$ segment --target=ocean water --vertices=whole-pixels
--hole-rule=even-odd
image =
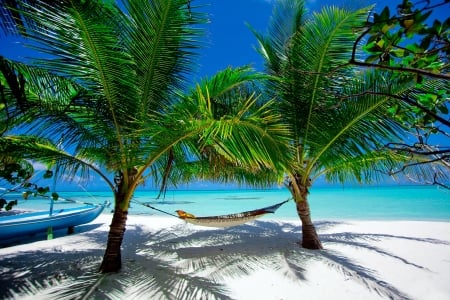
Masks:
[[[309,199],[313,221],[326,220],[407,220],[450,221],[450,191],[436,186],[387,186],[381,187],[368,186],[364,187],[314,187],[310,190]],[[165,215],[164,213],[147,207],[138,203],[145,203],[170,214],[175,214],[175,210],[183,210],[198,216],[210,216],[234,213],[266,207],[281,202],[290,198],[289,192],[284,188],[267,190],[234,189],[224,190],[178,190],[168,191],[164,199],[156,199],[157,193],[153,191],[137,191],[129,210],[130,214],[159,215]],[[99,203],[106,201],[113,201],[112,192],[96,192],[78,191],[76,192],[60,192],[60,197],[80,202]],[[266,215],[262,219],[293,220],[298,220],[294,202],[290,201],[279,208],[275,214]],[[27,200],[20,200],[17,209],[30,210],[49,209],[49,199],[39,200],[31,198]],[[80,204],[59,200],[54,203],[56,209]],[[9,198],[19,199],[18,195],[8,195]],[[103,213],[111,213],[112,205]]]

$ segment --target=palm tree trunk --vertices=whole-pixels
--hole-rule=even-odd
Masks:
[[[302,247],[309,249],[323,249],[323,247],[317,233],[314,225],[311,220],[310,209],[306,196],[298,202],[296,199],[296,206],[298,215],[302,223]]]
[[[323,249],[321,242],[315,228],[314,224],[312,223],[310,209],[308,201],[309,188],[311,185],[310,180],[306,180],[306,183],[301,176],[294,173],[293,179],[288,186],[292,194],[296,204],[297,213],[301,221],[302,225],[302,247],[315,250],[319,249]]]
[[[115,208],[108,236],[107,247],[99,271],[102,273],[118,272],[121,268],[121,246],[123,239],[126,227],[127,216],[128,212],[121,209],[119,204],[124,200],[122,199],[117,199],[122,196],[116,194]]]

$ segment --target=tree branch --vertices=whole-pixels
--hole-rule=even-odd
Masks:
[[[450,80],[450,75],[442,73],[435,73],[421,69],[404,67],[386,66],[388,65],[375,64],[358,61],[356,61],[353,56],[349,62],[349,64],[354,65],[365,67],[375,68],[389,70],[393,71],[406,72],[438,79]]]
[[[420,109],[427,114],[443,124],[444,125],[450,127],[450,121],[443,118],[422,105],[421,104],[407,98],[387,93],[370,91],[368,91],[358,94],[354,94],[344,97],[345,98],[358,96],[369,95],[377,95],[390,97],[407,103],[412,106],[416,107]]]

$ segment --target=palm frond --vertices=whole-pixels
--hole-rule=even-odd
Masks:
[[[214,118],[204,120],[200,119],[200,124],[206,121],[208,125],[203,131],[200,137],[200,149],[204,149],[208,147],[212,147],[225,158],[238,164],[256,167],[263,167],[271,168],[275,166],[271,163],[278,161],[277,157],[283,157],[285,148],[284,147],[282,141],[286,141],[286,137],[288,133],[287,129],[284,125],[279,123],[280,117],[275,111],[269,109],[273,103],[269,102],[262,106],[257,106],[257,97],[253,94],[241,99],[240,103],[234,103],[233,114],[225,114],[219,117],[213,115],[212,108],[211,99],[199,92],[198,97],[196,101],[201,110],[209,112],[203,116]]]
[[[43,72],[30,74],[30,79],[46,81],[44,71],[52,74],[51,80],[57,80],[56,76],[61,76],[57,89],[72,87],[69,95],[65,95],[66,106],[62,109],[47,109],[43,119],[33,118],[33,130],[29,133],[50,136],[58,133],[55,139],[82,155],[92,152],[108,169],[143,164],[136,160],[125,158],[130,153],[138,153],[143,149],[135,146],[141,142],[145,144],[149,138],[142,136],[143,128],[151,127],[159,111],[172,102],[186,80],[185,75],[192,70],[194,54],[199,44],[198,38],[200,31],[195,25],[204,21],[203,15],[193,11],[186,1],[125,1],[120,7],[104,1],[62,1],[54,5],[46,4],[44,0],[39,7],[22,3],[20,13],[30,19],[35,26],[27,28],[26,36],[31,41],[36,49],[47,54],[45,58],[37,60],[37,64]],[[42,89],[44,83],[39,84],[35,82],[34,86],[38,90],[48,91],[48,98],[58,97],[59,90],[54,90],[56,83]],[[63,77],[70,77],[71,82],[64,81]],[[103,153],[95,149],[105,149]]]
[[[76,174],[81,176],[83,178],[87,178],[89,175],[89,171],[94,171],[104,179],[111,188],[114,186],[111,182],[94,164],[91,157],[75,156],[58,148],[58,146],[52,143],[50,140],[33,136],[25,135],[10,135],[0,138],[0,149],[8,153],[13,157],[19,157],[26,160],[35,160],[46,164],[50,168],[54,168],[56,174],[63,174],[74,177]]]
[[[323,9],[320,13],[316,13],[296,33],[292,40],[288,55],[289,63],[284,74],[287,88],[286,92],[289,97],[284,97],[288,100],[283,102],[283,112],[290,124],[294,124],[301,137],[303,143],[309,143],[309,124],[314,113],[314,108],[331,100],[330,90],[336,90],[342,87],[342,80],[353,75],[348,68],[342,68],[337,71],[333,70],[348,61],[351,47],[356,37],[355,29],[363,23],[366,17],[366,10],[351,11],[331,7]]]
[[[333,160],[322,166],[319,173],[314,174],[314,178],[318,178],[322,175],[328,182],[337,183],[346,183],[350,182],[365,183],[370,183],[379,182],[389,176],[391,168],[394,168],[402,162],[407,160],[406,156],[397,155],[389,151],[374,150],[370,152],[363,152],[357,156],[341,155]]]
[[[191,73],[196,67],[197,51],[201,45],[202,30],[196,25],[205,23],[207,20],[205,15],[194,11],[189,7],[189,1],[183,0],[168,1],[164,0],[155,1],[124,1],[125,12],[129,14],[129,25],[126,33],[127,45],[135,64],[135,71],[138,79],[137,83],[142,101],[140,110],[144,112],[160,108],[169,99],[173,98],[178,91],[185,89],[188,81],[185,76]]]
[[[41,68],[26,65],[21,63],[3,60],[1,82],[4,87],[3,99],[4,105],[2,112],[3,123],[6,127],[2,130],[13,130],[17,132],[25,132],[37,136],[46,137],[62,147],[67,147],[76,152],[85,152],[89,149],[96,149],[108,145],[108,141],[114,140],[114,137],[107,138],[112,127],[111,112],[106,106],[77,83]],[[100,162],[106,162],[112,158],[111,154],[117,151],[109,152],[105,149],[99,157]],[[109,157],[104,155],[110,153]]]
[[[353,85],[347,87],[342,91],[348,95],[335,104],[330,112],[320,114],[314,122],[311,132],[311,136],[315,142],[309,144],[312,159],[309,165],[309,170],[341,161],[352,162],[354,157],[362,157],[373,152],[378,156],[385,155],[386,164],[384,168],[378,163],[373,163],[373,168],[386,175],[396,175],[395,171],[405,165],[407,160],[414,160],[405,153],[388,153],[384,146],[387,142],[396,141],[402,141],[408,138],[406,134],[409,129],[402,121],[392,117],[388,112],[395,104],[402,110],[408,109],[408,105],[401,101],[402,97],[412,98],[419,93],[414,83],[407,83],[389,73],[373,71],[359,73],[358,79],[353,81]],[[428,166],[418,163],[419,167],[410,167],[408,176],[417,178],[418,176],[425,180],[432,181],[433,176],[446,172],[439,171],[434,173],[430,170],[440,169],[432,163]],[[424,83],[424,88],[441,87],[437,82]],[[360,172],[366,172],[370,165],[361,165]],[[414,176],[414,169],[419,173]],[[320,149],[318,153],[314,151]],[[376,161],[381,163],[381,159]],[[394,160],[398,161],[394,165]]]
[[[249,94],[260,91],[260,81],[266,80],[267,76],[261,73],[257,73],[249,66],[233,68],[229,67],[216,73],[212,76],[203,79],[198,83],[199,89],[193,89],[191,92],[190,97],[198,97],[199,92],[204,95],[207,95],[211,100],[211,105],[217,106],[213,109],[218,110],[218,114],[220,115],[220,106],[224,108],[233,109],[233,103],[229,101],[239,102],[241,97],[240,95]],[[222,112],[223,114],[227,112]]]
[[[280,115],[274,110],[273,102],[259,103],[258,98],[254,93],[260,88],[254,83],[265,76],[255,73],[251,73],[249,68],[245,68],[227,69],[208,79],[203,80],[200,85],[158,118],[161,122],[157,130],[153,125],[152,143],[147,147],[153,147],[152,153],[166,153],[152,160],[155,167],[153,175],[160,179],[167,178],[167,174],[158,176],[154,173],[170,170],[170,177],[172,184],[179,179],[187,179],[198,178],[225,181],[235,179],[240,182],[247,182],[255,184],[259,182],[267,183],[270,178],[274,179],[282,168],[277,169],[283,158],[291,152],[287,148],[287,128],[280,122]],[[167,148],[172,152],[171,156],[167,156]],[[153,145],[161,146],[158,151]],[[233,175],[233,168],[237,172]],[[261,180],[256,179],[259,175]]]
[[[310,136],[313,142],[309,148],[315,158],[312,164],[319,160],[325,152],[330,151],[330,156],[333,147],[338,153],[343,152],[354,150],[353,154],[355,155],[378,148],[383,141],[400,138],[404,128],[387,114],[388,107],[392,100],[387,91],[398,93],[407,89],[404,84],[395,86],[384,74],[370,71],[365,73],[360,73],[358,77],[353,80],[352,84],[342,89],[343,94],[335,97],[335,104],[328,106],[324,105],[316,108],[310,122]]]
[[[117,118],[134,107],[128,103],[120,100],[127,97],[131,99],[136,98],[137,91],[134,84],[136,77],[133,66],[133,62],[123,47],[123,42],[119,34],[120,28],[124,26],[124,21],[119,10],[115,7],[99,1],[81,1],[67,2],[63,1],[56,5],[43,4],[38,6],[26,6],[25,14],[32,18],[39,28],[27,31],[27,38],[35,43],[33,47],[49,56],[37,61],[40,66],[57,74],[70,77],[74,81],[104,98],[113,114],[111,118],[115,119],[116,125],[127,123],[125,119]]]
[[[292,0],[287,1],[278,1],[273,10],[270,18],[268,31],[266,36],[259,33],[250,26],[249,27],[257,39],[260,47],[256,49],[263,56],[266,67],[270,74],[280,74],[287,59],[286,47],[289,45],[294,34],[304,23],[306,19],[306,11],[304,1]]]

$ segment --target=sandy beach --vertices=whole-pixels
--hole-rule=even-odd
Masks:
[[[313,251],[300,248],[298,244],[301,228],[299,222],[278,221],[266,218],[244,225],[223,229],[208,228],[192,225],[171,217],[130,215],[123,245],[123,270],[118,274],[101,275],[96,272],[104,251],[111,215],[104,214],[91,223],[78,227],[75,234],[69,236],[62,232],[55,232],[56,239],[48,241],[42,236],[26,243],[11,245],[0,249],[1,299],[241,299],[258,300],[287,299],[450,299],[450,222],[392,221],[319,221],[315,224],[326,250]]]

